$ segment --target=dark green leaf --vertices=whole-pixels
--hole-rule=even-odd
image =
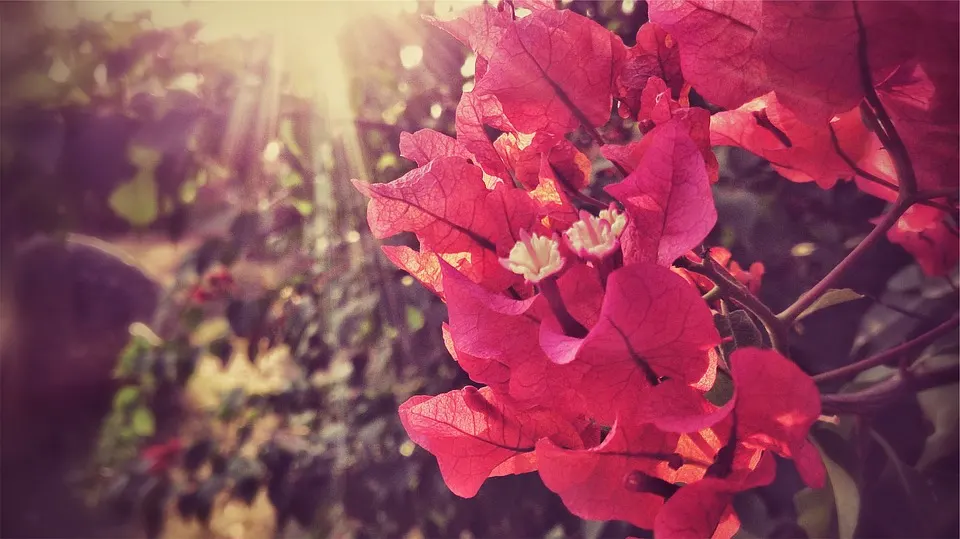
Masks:
[[[159,537],[162,531],[164,522],[164,510],[167,498],[170,491],[170,480],[165,476],[160,478],[151,478],[141,491],[142,493],[140,507],[144,528],[144,532],[148,539]]]
[[[953,384],[925,390],[917,394],[917,400],[926,418],[933,426],[933,431],[928,437],[922,454],[917,464],[917,469],[925,469],[940,460],[956,453],[960,442],[960,401],[958,401],[958,384]],[[948,366],[957,362],[957,354],[946,354],[921,359],[922,363],[918,362],[917,369],[919,373],[927,369]]]
[[[227,367],[232,356],[233,350],[233,345],[229,337],[223,337],[213,340],[208,346],[209,352],[215,356],[220,360],[223,367]]]
[[[722,406],[728,402],[733,397],[734,391],[734,384],[731,376],[726,371],[718,369],[714,385],[703,395],[708,401],[717,406]]]
[[[748,313],[743,310],[735,310],[726,315],[714,313],[714,322],[724,342],[722,346],[725,356],[729,357],[735,349],[749,347],[763,347],[763,335]]]
[[[833,490],[829,488],[816,489],[806,488],[794,494],[794,503],[797,514],[797,523],[806,533],[808,537],[814,538],[827,537],[831,535],[835,511],[835,503]]]
[[[213,442],[209,439],[203,439],[195,442],[185,451],[182,460],[182,465],[185,470],[189,472],[194,472],[208,459],[213,449]]]
[[[253,212],[241,212],[234,220],[230,228],[230,237],[234,239],[242,245],[248,245],[255,240],[260,227],[260,223],[261,217],[259,213]]]
[[[856,530],[860,514],[860,493],[857,483],[846,470],[826,454],[817,442],[813,442],[817,447],[823,460],[833,494],[837,513],[838,535],[839,539],[853,539]]]
[[[822,309],[828,308],[836,305],[864,298],[864,296],[851,289],[831,289],[818,298],[814,303],[800,314],[794,321],[798,321]]]
[[[271,303],[269,299],[265,298],[260,299],[246,300],[233,300],[227,305],[226,315],[232,330],[239,337],[250,338],[259,332],[266,317],[266,313]]]
[[[177,510],[182,519],[186,521],[189,521],[197,518],[199,507],[199,501],[196,491],[192,491],[180,495],[177,500]]]

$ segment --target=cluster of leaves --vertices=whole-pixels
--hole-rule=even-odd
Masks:
[[[420,245],[382,247],[388,258],[445,301],[450,316],[442,331],[449,353],[480,388],[470,386],[436,396],[414,396],[399,407],[409,438],[435,455],[447,486],[459,496],[473,497],[487,478],[536,471],[572,512],[584,518],[624,520],[667,537],[731,536],[740,526],[731,503],[735,493],[771,483],[776,472],[772,454],[793,459],[805,483],[821,488],[832,465],[806,437],[821,413],[821,396],[813,380],[786,357],[789,325],[813,311],[842,301],[842,292],[827,293],[830,276],[778,316],[752,296],[763,273],[761,265],[744,272],[726,253],[701,248],[717,219],[710,185],[719,178],[713,145],[736,145],[761,155],[789,180],[830,186],[852,178],[864,191],[895,203],[871,236],[840,265],[849,265],[882,234],[907,248],[930,275],[946,274],[957,263],[956,216],[957,123],[942,114],[956,105],[957,67],[936,39],[956,35],[957,18],[941,5],[773,2],[751,4],[654,2],[632,48],[594,21],[545,1],[515,0],[472,8],[455,20],[429,19],[475,51],[477,81],[456,106],[456,138],[427,129],[400,136],[400,153],[419,167],[388,184],[354,183],[370,199],[367,222],[378,239],[413,232]],[[578,128],[588,135],[624,177],[593,196],[584,193],[591,179],[590,159],[565,137]],[[600,130],[614,111],[635,123],[643,138],[624,145],[607,144]],[[905,18],[930,31],[893,44],[881,36]],[[810,47],[795,40],[797,30],[825,37]],[[772,350],[766,349],[753,319],[763,323]],[[714,110],[692,106],[694,89]],[[745,310],[727,312],[729,300]]]
[[[148,227],[168,232],[173,241],[196,228],[198,222],[240,206],[228,193],[245,193],[247,203],[281,200],[270,209],[278,213],[309,214],[312,195],[301,148],[311,144],[306,128],[311,116],[311,103],[296,93],[286,80],[277,95],[267,95],[271,50],[262,40],[234,38],[206,44],[196,37],[203,25],[193,22],[170,28],[154,27],[147,11],[128,19],[85,21],[67,29],[46,26],[36,5],[6,6],[7,14],[19,22],[19,41],[4,49],[2,121],[3,218],[5,239],[21,239],[35,233],[70,231],[110,236]],[[279,109],[271,129],[245,129],[241,126],[266,114],[266,105]],[[264,150],[274,139],[277,153],[265,163]],[[248,104],[240,110],[231,104],[240,99]]]

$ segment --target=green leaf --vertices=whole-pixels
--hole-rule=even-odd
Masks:
[[[714,314],[714,322],[722,338],[732,338],[723,344],[723,349],[727,357],[736,349],[748,347],[763,347],[762,333],[747,312],[743,310],[736,310],[724,315],[718,313]]]
[[[923,470],[934,464],[938,461],[955,453],[960,442],[960,403],[957,398],[958,390],[958,384],[954,384],[926,390],[918,393],[917,398],[920,407],[928,421],[933,425],[934,430],[927,438],[923,452],[917,463],[917,468]],[[955,363],[957,359],[956,354],[947,354],[922,359],[922,368],[916,369],[920,372],[927,369],[942,367]]]
[[[916,525],[923,526],[929,524],[930,511],[935,505],[935,501],[932,495],[931,490],[924,479],[917,470],[905,464],[891,444],[875,430],[870,428],[870,434],[873,440],[881,447],[888,457],[887,464],[883,471],[882,476],[891,472],[895,474],[897,483],[902,487],[907,502],[916,518]],[[925,531],[920,535],[928,535],[929,531]]]
[[[280,121],[278,132],[279,138],[292,155],[298,158],[303,157],[303,152],[296,140],[296,136],[293,122],[290,118],[285,118]]]
[[[381,154],[374,168],[379,172],[383,172],[387,170],[398,166],[399,162],[397,155],[391,152]]]
[[[154,180],[152,171],[140,171],[132,180],[117,187],[110,196],[108,202],[110,207],[116,214],[135,226],[145,226],[151,224],[158,216],[158,193],[157,186]]]
[[[797,514],[797,524],[807,532],[807,536],[812,538],[827,537],[831,534],[835,505],[833,490],[825,488],[817,489],[805,488],[794,495],[794,503]]]
[[[150,344],[144,337],[138,336],[133,336],[121,353],[117,367],[114,373],[114,377],[119,378],[132,375],[136,372],[139,361],[150,349]]]
[[[15,104],[25,102],[43,104],[48,104],[58,101],[63,93],[64,85],[54,81],[45,73],[38,71],[31,71],[21,75],[10,82],[4,89],[3,101]]]
[[[717,371],[714,385],[703,395],[708,401],[717,406],[722,406],[731,400],[734,393],[734,385],[732,377],[726,371],[718,369]]]
[[[133,432],[139,436],[144,437],[152,436],[155,432],[155,423],[153,414],[146,406],[135,408],[131,416],[131,425]]]
[[[148,170],[152,172],[162,161],[163,154],[158,150],[147,146],[133,145],[127,151],[128,160],[139,168]]]
[[[837,514],[838,530],[838,539],[852,539],[856,530],[859,518],[861,502],[859,489],[855,481],[846,470],[826,454],[817,442],[812,441],[819,451],[825,466],[833,494]]]
[[[820,297],[794,320],[798,321],[817,311],[847,302],[858,300],[863,298],[864,296],[851,289],[846,288],[844,289],[833,289],[829,290]]]
[[[108,199],[109,206],[116,214],[125,219],[134,226],[146,226],[156,220],[159,212],[158,189],[154,176],[155,170],[160,163],[163,156],[160,151],[146,146],[133,145],[128,150],[128,160],[138,167],[138,171],[132,179],[116,188]]]
[[[405,317],[407,326],[410,331],[414,332],[418,331],[424,327],[425,321],[422,311],[410,305],[407,305],[405,311]]]
[[[130,407],[138,401],[140,396],[140,388],[133,386],[128,386],[119,390],[115,395],[113,405],[114,410],[123,410]]]
[[[307,200],[301,199],[294,199],[290,202],[298,212],[305,217],[308,217],[312,215],[314,211],[314,206],[312,202]]]

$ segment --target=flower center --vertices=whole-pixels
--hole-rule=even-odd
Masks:
[[[508,258],[501,258],[500,263],[508,270],[522,276],[530,283],[538,283],[545,278],[555,274],[561,270],[565,260],[560,256],[559,243],[556,237],[550,238],[536,234],[530,235],[524,230],[520,230],[521,241],[517,242],[511,250]]]
[[[582,258],[599,260],[615,251],[619,244],[618,239],[626,224],[626,217],[612,208],[600,212],[598,217],[581,210],[579,220],[571,225],[565,233],[565,238],[569,246],[576,254]]]

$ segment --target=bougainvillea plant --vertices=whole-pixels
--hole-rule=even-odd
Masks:
[[[825,465],[807,435],[822,413],[842,413],[853,399],[821,396],[816,382],[861,371],[875,359],[812,378],[789,359],[789,329],[883,234],[912,253],[928,274],[944,274],[959,260],[956,223],[958,158],[956,50],[942,45],[956,40],[956,5],[931,3],[655,1],[633,47],[591,20],[542,0],[511,0],[467,9],[457,20],[430,20],[476,53],[476,86],[463,94],[456,112],[456,138],[427,129],[401,136],[400,152],[419,167],[389,184],[353,183],[369,199],[368,222],[378,239],[412,231],[420,247],[384,246],[388,258],[446,301],[450,321],[441,328],[450,354],[477,384],[437,396],[413,396],[399,408],[409,438],[435,456],[448,487],[459,496],[473,497],[487,478],[536,471],[572,512],[586,519],[627,521],[663,537],[729,537],[740,528],[731,502],[735,493],[773,482],[774,455],[793,460],[802,479],[815,489],[825,483]],[[788,180],[829,187],[851,179],[865,192],[892,202],[871,233],[838,266],[782,313],[775,314],[755,297],[764,267],[741,268],[726,250],[702,245],[717,220],[711,186],[719,177],[713,145],[738,146],[764,157]],[[623,176],[594,197],[587,194],[592,160],[565,137],[581,128]],[[635,122],[643,138],[625,145],[605,144],[601,130],[614,114]],[[767,337],[738,334],[733,321],[759,321]],[[711,109],[691,106],[694,91]]]

